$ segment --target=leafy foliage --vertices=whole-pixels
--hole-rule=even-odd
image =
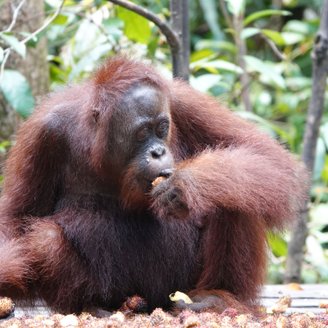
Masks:
[[[32,95],[30,87],[26,79],[22,74],[17,71],[8,69],[4,71],[0,85],[0,89],[8,103],[20,114],[24,117],[28,117],[32,113],[34,106],[34,99]]]
[[[120,18],[124,23],[124,33],[130,40],[138,42],[143,44],[147,44],[150,40],[151,35],[151,31],[150,24],[148,20],[133,12],[121,7],[116,8],[118,18]]]

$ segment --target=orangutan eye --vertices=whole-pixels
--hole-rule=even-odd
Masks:
[[[140,142],[144,141],[149,137],[150,133],[149,127],[145,126],[139,129],[138,130],[136,134],[136,138],[138,142]]]
[[[156,129],[156,134],[159,138],[163,139],[164,138],[168,135],[169,127],[169,122],[166,120],[162,120],[158,125]]]

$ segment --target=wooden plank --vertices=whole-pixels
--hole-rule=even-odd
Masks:
[[[266,307],[272,307],[282,296],[290,296],[292,299],[291,307],[285,313],[305,313],[309,312],[316,313],[325,313],[325,309],[319,309],[319,304],[324,301],[328,303],[328,284],[325,285],[301,285],[302,290],[298,291],[292,290],[285,285],[267,285],[263,287],[260,303]],[[15,317],[42,315],[51,315],[51,311],[47,308],[43,302],[37,301],[33,307],[29,305],[20,304],[16,306]]]
[[[303,308],[299,308],[291,307],[293,308],[288,308],[285,313],[287,314],[300,313],[306,314],[307,313],[319,314],[323,314],[327,312],[323,309],[319,308],[306,308],[308,307]]]
[[[45,302],[39,299],[33,302],[33,303],[21,301],[16,303],[14,315],[14,317],[20,318],[25,316],[29,316],[32,317],[38,315],[43,315],[50,316],[53,312],[47,307]]]
[[[291,307],[319,307],[321,300],[319,299],[292,299]],[[265,306],[266,307],[270,307],[274,305],[279,299],[275,298],[267,298],[261,300],[261,305]]]
[[[14,317],[19,318],[25,317],[27,316],[31,317],[39,315],[50,316],[52,313],[50,309],[46,307],[34,306],[36,307],[19,307],[19,306],[15,308]]]
[[[294,298],[315,298],[328,299],[328,284],[318,285],[306,285],[304,284],[299,286],[303,289],[299,291],[297,290],[293,290],[288,287],[288,285],[268,285],[264,286],[261,295],[262,298],[271,297],[280,297],[288,295]]]
[[[287,309],[286,313],[306,313],[311,312],[316,314],[319,313],[325,313],[327,310],[319,308],[320,302],[328,302],[328,284],[318,285],[312,285],[299,285],[303,290],[294,290],[290,289],[288,285],[268,285],[264,286],[261,295],[261,304],[266,307],[271,307],[276,304],[279,299],[284,296],[290,296],[292,300],[291,307]]]

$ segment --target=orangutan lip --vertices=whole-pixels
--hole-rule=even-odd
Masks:
[[[171,169],[166,169],[161,171],[158,176],[159,177],[169,178],[173,173],[174,169],[169,168]]]

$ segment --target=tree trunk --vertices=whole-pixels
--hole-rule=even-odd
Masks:
[[[10,68],[20,71],[27,79],[31,87],[33,96],[38,97],[46,93],[49,87],[49,73],[47,59],[47,43],[44,37],[38,43],[35,48],[27,48],[26,58],[24,59],[13,51],[11,53],[5,68]],[[32,32],[38,29],[43,23],[45,19],[44,4],[44,0],[26,0],[24,4],[19,12],[16,23],[12,31],[13,33],[26,32]],[[0,140],[9,139],[16,131],[21,119],[17,113],[8,105],[0,94]],[[22,0],[5,0],[0,9],[1,14],[0,19],[0,31],[5,30],[12,22],[14,10]],[[22,36],[18,35],[19,39]]]
[[[233,25],[235,32],[234,37],[236,45],[238,51],[237,56],[238,65],[242,68],[243,72],[240,77],[241,87],[241,96],[245,111],[252,112],[252,107],[250,97],[250,83],[251,81],[247,69],[245,59],[246,54],[247,56],[247,50],[245,40],[241,38],[241,34],[243,29],[243,25],[244,15],[242,14],[237,15],[233,15]]]
[[[189,0],[171,0],[170,8],[171,12],[172,27],[175,32],[179,37],[181,46],[177,53],[172,52],[173,70],[173,77],[181,77],[188,82],[189,78],[189,64],[190,48],[189,25]]]
[[[304,145],[302,155],[302,159],[310,173],[313,169],[317,142],[321,120],[324,108],[324,99],[328,69],[328,0],[325,0],[321,20],[320,27],[315,40],[314,50],[312,54],[313,62],[313,72],[312,97],[309,106],[307,118],[307,122],[303,141]],[[303,207],[304,209],[297,224],[292,232],[291,240],[289,244],[288,251],[287,264],[285,276],[285,281],[290,282],[294,281],[299,282],[301,279],[301,272],[305,243],[308,232],[307,223],[308,219],[307,202],[305,202]]]

